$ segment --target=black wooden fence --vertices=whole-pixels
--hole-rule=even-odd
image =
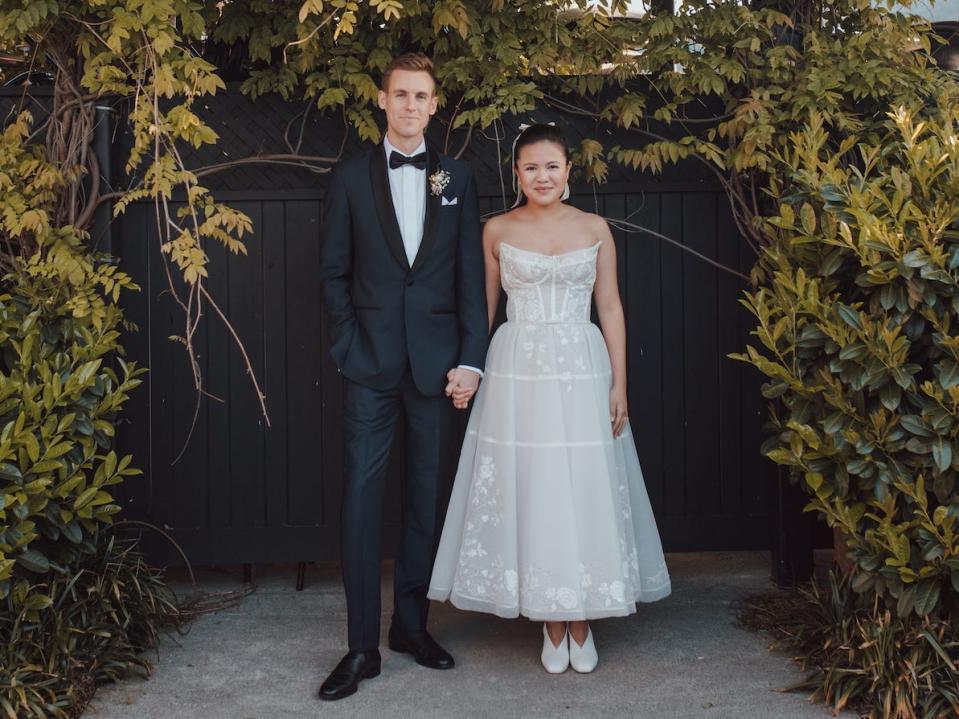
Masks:
[[[208,287],[238,331],[266,397],[272,426],[267,427],[238,349],[223,323],[209,313],[195,339],[207,393],[198,402],[184,348],[169,337],[183,334],[183,317],[169,295],[152,204],[133,204],[112,228],[112,248],[143,289],[124,298],[127,317],[139,328],[124,338],[129,357],[151,369],[123,412],[118,441],[145,473],[123,487],[126,516],[142,518],[169,532],[194,563],[296,561],[337,557],[341,481],[340,380],[326,352],[318,275],[318,230],[326,176],[282,165],[242,165],[204,178],[219,199],[249,214],[255,225],[244,256],[233,256],[214,244],[206,246],[212,261]],[[650,496],[667,551],[769,547],[783,507],[774,467],[758,454],[764,410],[757,372],[725,357],[745,345],[752,321],[738,304],[742,282],[653,235],[616,231],[620,286],[627,318],[630,416]],[[747,270],[753,261],[732,224],[725,196],[697,166],[683,165],[657,178],[613,168],[606,185],[573,187],[575,205],[654,230],[724,264]],[[301,136],[296,115],[303,109],[271,96],[251,102],[234,88],[205,102],[202,112],[220,134],[220,143],[186,157],[192,168],[262,153],[289,152],[284,135],[306,155],[336,155],[343,135],[338,124],[308,115]],[[501,162],[520,121],[556,118],[538,111],[497,129],[501,140],[477,134],[463,158],[476,172],[484,214],[511,204],[508,168]],[[400,440],[393,453],[384,543],[388,555],[396,538],[402,453]],[[114,177],[118,178],[130,139],[119,129],[114,132]],[[595,131],[595,126],[558,119],[574,143]],[[176,559],[170,545],[155,538],[149,543],[155,560]],[[19,88],[0,91],[3,113],[20,98]],[[42,87],[30,101],[36,115],[44,105]],[[442,145],[447,130],[435,121],[433,140]],[[607,137],[608,144],[635,139]]]
[[[164,527],[196,562],[258,562],[335,558],[338,554],[338,521],[341,483],[340,380],[326,352],[318,275],[318,232],[325,178],[302,170],[262,165],[241,167],[209,178],[217,198],[249,214],[256,229],[246,240],[248,256],[232,256],[211,244],[212,271],[208,286],[241,337],[266,396],[272,426],[267,429],[238,349],[223,324],[211,316],[194,339],[210,397],[201,398],[195,427],[192,422],[197,401],[184,348],[169,337],[182,334],[182,315],[167,293],[166,270],[159,252],[152,205],[132,205],[114,233],[115,250],[144,291],[126,298],[126,314],[140,329],[126,338],[129,356],[152,370],[130,404],[120,438],[146,474],[129,487],[128,511]],[[769,547],[767,495],[776,474],[759,453],[763,407],[757,373],[725,356],[744,347],[751,321],[738,304],[743,282],[650,234],[616,232],[621,286],[627,319],[630,413],[649,492],[667,551]],[[685,167],[658,179],[617,170],[606,185],[576,187],[575,205],[655,230],[727,265],[747,269],[752,261],[732,224],[725,196],[703,176]],[[230,157],[281,150],[280,139],[296,109],[273,97],[252,102],[233,91],[208,101],[206,111]],[[479,139],[463,157],[477,172],[483,212],[500,211],[509,174],[492,139]],[[338,126],[316,119],[308,122],[302,153],[334,155],[340,138]],[[402,454],[399,443],[393,454],[385,540],[387,554],[395,537]],[[566,126],[573,139],[593,128]],[[198,155],[191,160],[202,166],[220,158]]]

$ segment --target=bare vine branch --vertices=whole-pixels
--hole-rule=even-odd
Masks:
[[[339,157],[301,155],[294,153],[283,153],[279,154],[272,154],[256,155],[190,170],[197,178],[246,164],[279,164],[303,168],[315,173],[322,174],[330,172],[331,167],[317,167],[309,163],[325,163],[331,165],[339,162]]]

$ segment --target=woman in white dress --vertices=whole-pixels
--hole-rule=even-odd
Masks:
[[[432,600],[448,600],[458,608],[544,622],[542,661],[548,672],[561,673],[571,664],[576,671],[591,672],[599,661],[588,620],[633,614],[637,602],[652,602],[670,594],[670,582],[628,421],[624,317],[617,284],[615,246],[605,220],[562,203],[568,195],[569,151],[562,133],[551,125],[532,125],[514,143],[513,159],[519,197],[526,196],[526,203],[486,223],[483,234],[489,319],[492,324],[502,285],[508,295],[507,320],[491,339],[484,374],[470,417],[428,594]],[[455,390],[453,403],[465,407],[471,395]],[[590,321],[591,298],[595,303],[602,331]]]

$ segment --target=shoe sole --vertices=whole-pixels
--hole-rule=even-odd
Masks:
[[[389,640],[388,645],[389,649],[394,652],[408,654],[412,655],[412,653],[407,647],[392,640]],[[417,664],[428,668],[440,670],[447,670],[455,667],[455,663],[452,663],[447,666],[440,666],[432,665],[421,662],[414,654],[413,657]]]

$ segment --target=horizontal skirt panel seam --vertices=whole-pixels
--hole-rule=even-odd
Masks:
[[[486,436],[480,436],[476,430],[471,430],[467,433],[474,436],[478,436],[479,441],[493,444],[533,448],[556,448],[577,447],[598,446],[611,445],[614,443],[610,440],[576,441],[544,443],[525,442],[510,440],[501,440]]]
[[[563,320],[559,319],[555,320],[520,320],[508,318],[502,326],[510,325],[541,326],[569,325],[576,326],[597,326],[589,320]]]
[[[509,373],[502,373],[491,370],[487,370],[486,374],[492,376],[527,381],[538,381],[559,380],[563,381],[574,380],[601,379],[607,378],[611,376],[611,372],[584,374],[576,374],[568,373],[541,375],[524,375]]]

